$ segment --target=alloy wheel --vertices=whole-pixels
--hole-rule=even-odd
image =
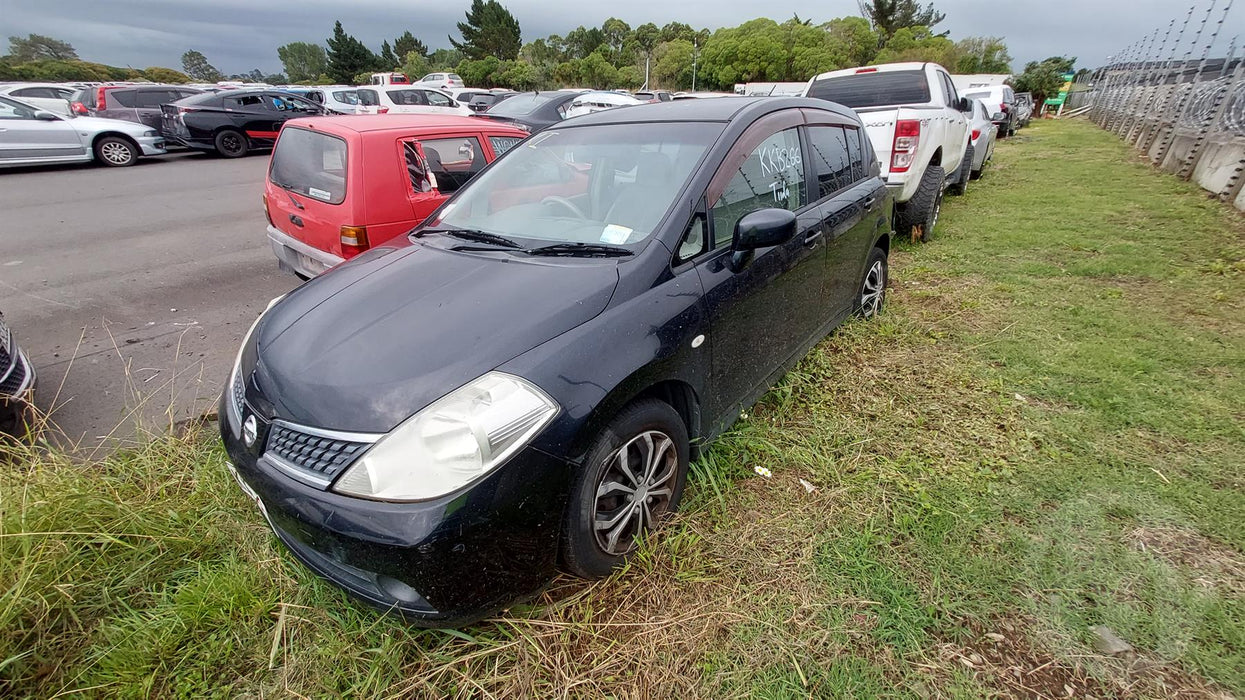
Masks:
[[[133,155],[130,148],[124,144],[113,141],[101,145],[100,154],[102,158],[113,164],[120,165],[128,163],[133,157]]]
[[[872,265],[865,277],[862,289],[861,300],[861,312],[866,319],[876,317],[880,311],[884,297],[886,280],[883,262],[879,260]]]
[[[592,520],[598,546],[606,553],[615,556],[626,554],[636,546],[636,537],[646,530],[652,529],[658,520],[669,508],[678,467],[678,452],[672,439],[661,431],[649,430],[633,438],[608,457],[596,489]]]

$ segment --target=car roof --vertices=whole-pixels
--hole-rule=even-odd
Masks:
[[[928,66],[930,62],[904,62],[900,63],[878,64],[837,70],[825,72],[815,75],[811,80],[816,80],[853,75],[863,72],[868,73],[878,73],[923,70]]]
[[[463,116],[426,114],[388,114],[386,115],[346,115],[298,118],[287,123],[297,126],[304,126],[329,132],[338,133],[346,132],[365,133],[393,130],[495,130],[513,131],[527,135],[522,130],[504,123],[480,118]]]
[[[816,109],[835,113],[857,119],[853,111],[836,103],[812,98],[784,97],[720,97],[722,98],[679,100],[620,107],[573,118],[567,125],[585,126],[589,125],[640,122],[697,121],[716,122],[727,122],[739,118],[754,119],[764,114],[784,109],[797,108]]]

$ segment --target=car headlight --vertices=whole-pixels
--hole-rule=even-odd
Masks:
[[[558,405],[536,386],[519,377],[495,371],[486,374],[441,398],[402,423],[373,446],[348,469],[333,487],[335,491],[348,495],[386,501],[412,501],[439,497],[467,485],[501,465],[546,426],[558,412]]]
[[[155,137],[158,135],[156,131],[150,129],[143,132],[142,135],[144,137]]]
[[[227,411],[230,422],[236,434],[240,425],[242,408],[237,389],[240,378],[241,362],[245,350],[255,330],[265,314],[287,295],[282,295],[271,300],[266,307],[257,317],[244,335],[235,359],[229,378],[229,382],[226,390],[231,395],[226,403]]]

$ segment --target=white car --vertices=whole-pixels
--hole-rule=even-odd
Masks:
[[[974,109],[970,116],[970,136],[973,149],[973,158],[970,172],[972,179],[978,179],[982,177],[984,167],[992,158],[997,138],[998,126],[991,120],[991,116],[985,103],[978,99],[972,100]]]
[[[460,76],[455,73],[429,73],[414,84],[423,87],[431,87],[445,90],[465,87],[465,84]]]
[[[15,98],[40,109],[67,116],[71,115],[70,99],[77,90],[67,85],[48,83],[14,83],[0,85],[0,94]]]
[[[643,104],[643,101],[634,97],[613,92],[597,91],[590,91],[579,94],[568,104],[565,116],[568,119],[574,117],[623,106]]]
[[[166,154],[165,139],[155,130],[143,124],[128,121],[90,117],[64,117],[8,97],[0,97],[0,167],[97,161],[102,165],[116,167],[132,165],[141,157]]]
[[[895,200],[894,230],[901,236],[911,236],[913,241],[926,240],[932,235],[940,213],[943,191],[961,195],[968,185],[973,157],[968,117],[973,108],[970,101],[959,96],[949,74],[938,64],[910,62],[838,70],[817,75],[808,82],[802,96],[830,100],[855,110],[861,119],[881,166],[881,175]]]
[[[356,114],[427,114],[471,116],[472,112],[467,106],[461,105],[447,94],[440,91],[427,88],[400,86],[361,86],[355,89],[358,99]]]
[[[298,88],[294,90],[295,94],[299,94],[316,103],[322,105],[334,113],[343,114],[356,114],[359,100],[355,87],[340,85],[331,85],[329,86],[317,86],[309,88]]]

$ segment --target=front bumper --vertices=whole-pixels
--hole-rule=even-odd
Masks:
[[[481,481],[464,490],[439,499],[412,503],[393,503],[354,498],[315,488],[280,471],[263,453],[270,425],[259,415],[255,443],[248,448],[238,434],[228,407],[221,403],[221,434],[240,486],[258,503],[278,537],[301,563],[370,605],[399,615],[415,625],[434,627],[457,627],[475,622],[542,588],[555,575],[561,519],[569,488],[571,470],[565,462],[528,447]],[[254,414],[244,407],[241,421]]]
[[[343,258],[311,246],[290,236],[271,225],[267,226],[267,234],[273,251],[281,268],[307,279],[314,277],[343,262]]]
[[[167,153],[166,146],[166,139],[162,136],[156,136],[152,137],[140,137],[136,139],[144,156],[149,156],[162,155]]]
[[[0,370],[0,425],[21,430],[21,422],[32,406],[37,377],[33,364],[21,350],[14,348],[16,352],[9,367]]]

